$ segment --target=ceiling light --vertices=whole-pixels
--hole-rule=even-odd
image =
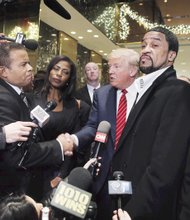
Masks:
[[[78,36],[79,39],[83,39],[83,36]]]
[[[65,38],[64,36],[64,40],[67,41],[70,39],[66,37]]]
[[[103,50],[99,50],[100,53],[103,53]]]
[[[71,31],[71,34],[75,35],[77,33],[75,31]]]
[[[88,29],[87,32],[91,33],[93,31],[90,29]]]
[[[99,38],[99,35],[94,35],[94,38]]]

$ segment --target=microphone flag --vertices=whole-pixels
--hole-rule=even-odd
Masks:
[[[79,188],[67,183],[63,181],[61,181],[58,186],[51,201],[51,205],[68,213],[77,217],[84,219],[88,210],[89,205],[91,200],[92,194]]]

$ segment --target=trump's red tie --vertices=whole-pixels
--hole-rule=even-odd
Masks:
[[[126,116],[127,108],[127,104],[126,95],[127,91],[125,90],[126,89],[122,90],[122,95],[119,102],[118,110],[116,120],[116,130],[115,147],[115,151],[117,148],[118,142],[124,127],[126,122]]]

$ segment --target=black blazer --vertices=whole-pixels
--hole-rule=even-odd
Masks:
[[[27,193],[30,186],[30,181],[32,173],[35,168],[39,169],[44,168],[47,166],[55,166],[59,165],[62,161],[62,153],[59,144],[56,140],[47,142],[35,143],[28,149],[28,153],[23,165],[26,169],[19,168],[18,164],[23,154],[23,150],[22,147],[18,147],[16,143],[6,145],[5,150],[0,151],[0,192],[4,194],[14,191],[23,191]],[[8,124],[12,122],[19,121],[30,121],[30,112],[20,97],[15,91],[14,89],[1,79],[0,80],[0,124]]]
[[[170,66],[161,76],[157,78],[153,84],[142,97],[131,112],[119,142],[118,147],[118,151],[116,152],[112,161],[112,171],[120,170],[124,172],[125,179],[132,182],[133,193],[132,197],[125,198],[124,207],[129,213],[132,219],[145,220],[149,219],[154,220],[172,220],[181,219],[186,220],[190,219],[190,159],[189,155],[190,137],[190,88],[189,84],[176,79],[176,74],[174,69]]]
[[[84,101],[91,106],[92,104],[88,90],[87,85],[85,85],[85,86],[81,88],[76,91],[75,96],[76,98]]]

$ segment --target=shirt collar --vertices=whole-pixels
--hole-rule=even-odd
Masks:
[[[19,96],[21,94],[22,90],[23,89],[21,89],[17,86],[11,84],[6,81],[6,83],[10,85],[18,94]]]
[[[127,93],[128,94],[134,96],[136,95],[137,91],[137,89],[135,85],[134,84],[133,82],[127,89],[126,87]],[[117,92],[118,90],[118,94],[120,94],[122,90],[118,89]]]
[[[136,88],[139,94],[140,93],[143,91],[146,91],[152,84],[165,70],[169,68],[170,67],[166,67],[166,68],[161,69],[146,75],[144,75],[136,79],[134,83]]]
[[[96,87],[90,86],[92,85],[87,84],[88,91],[89,90],[94,91],[92,90],[100,88],[100,84]]]

